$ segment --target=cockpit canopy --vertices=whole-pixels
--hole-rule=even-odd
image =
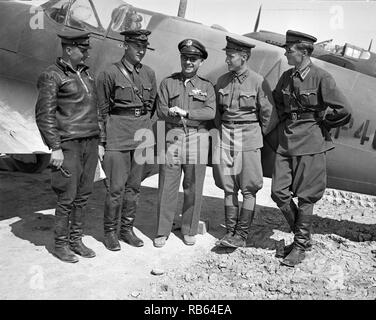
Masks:
[[[94,33],[103,34],[107,36],[116,33],[118,34],[125,30],[129,30],[146,29],[151,18],[152,14],[144,10],[141,11],[121,0],[108,0],[104,1],[100,0],[52,0],[42,5],[47,15],[57,23],[84,30]]]

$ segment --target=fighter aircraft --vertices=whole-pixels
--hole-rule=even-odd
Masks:
[[[233,34],[178,17],[174,17],[134,7],[130,4],[119,0],[98,1],[92,0],[52,0],[42,4],[39,11],[29,2],[0,2],[0,154],[48,154],[49,150],[43,143],[35,123],[34,110],[37,95],[36,82],[39,74],[60,55],[60,43],[56,35],[59,31],[69,28],[86,30],[92,33],[92,48],[89,64],[95,74],[110,62],[114,62],[121,58],[123,52],[121,31],[127,28],[146,28],[152,31],[150,46],[156,50],[147,52],[143,62],[153,67],[156,72],[158,83],[164,77],[181,69],[177,45],[184,38],[195,38],[205,44],[208,50],[209,57],[200,70],[202,75],[215,83],[217,78],[227,70],[224,60],[225,35],[230,35],[257,45],[249,62],[250,68],[264,76],[268,87],[267,94],[271,99],[271,91],[275,86],[281,74],[290,67],[285,58],[283,49],[264,42]],[[349,124],[332,132],[336,148],[328,153],[328,186],[332,188],[376,195],[376,174],[374,167],[376,160],[376,115],[374,111],[376,98],[376,79],[372,77],[313,58],[313,62],[330,72],[353,106],[354,116]],[[263,151],[264,176],[271,176],[274,153],[272,147],[275,140],[275,133],[271,133],[266,142]]]
[[[371,76],[376,77],[376,54],[371,51],[372,39],[371,41],[368,50],[362,48],[348,43],[342,46],[337,45],[333,46],[332,50],[328,50],[324,45],[330,43],[331,39],[314,45],[314,50],[312,54],[312,57],[352,70]],[[262,30],[258,31],[262,7],[260,7],[253,32],[244,34],[244,36],[281,47],[285,44],[285,35],[270,31]]]

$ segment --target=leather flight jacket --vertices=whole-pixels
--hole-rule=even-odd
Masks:
[[[38,80],[38,86],[39,94],[36,106],[36,122],[40,131],[44,141],[50,149],[57,150],[61,148],[61,142],[68,140],[98,136],[99,132],[97,105],[97,100],[94,80],[88,72],[86,65],[80,65],[75,71],[70,64],[59,58],[58,58],[55,64],[48,67],[40,76]]]

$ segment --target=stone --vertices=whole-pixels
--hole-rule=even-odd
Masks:
[[[164,274],[164,270],[158,268],[154,268],[153,270],[152,268],[151,274],[154,275],[158,275],[156,276],[162,275]]]
[[[209,229],[209,221],[207,220],[201,220],[199,221],[198,230],[198,234],[199,234],[203,235],[207,233]]]

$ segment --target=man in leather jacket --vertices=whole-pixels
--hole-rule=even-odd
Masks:
[[[83,62],[88,58],[89,40],[89,34],[78,31],[70,31],[58,35],[61,39],[63,51],[62,57],[58,58],[56,63],[50,66],[39,76],[38,83],[39,96],[36,105],[36,122],[45,143],[52,150],[51,157],[51,185],[57,196],[57,204],[55,216],[55,244],[54,255],[62,261],[73,263],[78,261],[78,257],[74,253],[89,258],[96,256],[94,251],[86,247],[82,242],[83,212],[93,188],[94,175],[98,159],[98,146],[99,128],[97,110],[97,102],[93,78],[88,72],[88,68]]]

